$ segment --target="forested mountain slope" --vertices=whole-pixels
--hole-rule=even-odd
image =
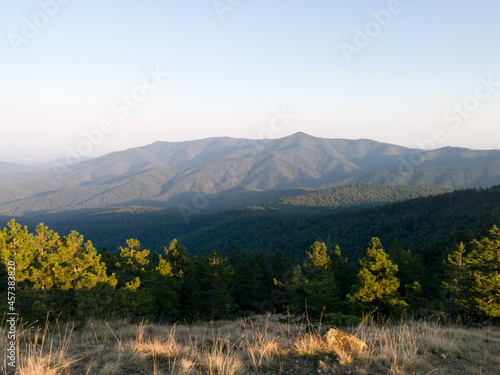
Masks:
[[[271,257],[278,250],[284,254],[302,256],[305,249],[313,242],[319,240],[326,242],[329,247],[339,245],[346,256],[357,257],[364,250],[367,242],[374,236],[380,237],[383,243],[389,245],[397,239],[403,246],[432,256],[455,244],[458,239],[481,235],[483,231],[500,221],[500,185],[487,189],[468,189],[366,209],[343,211],[336,209],[312,209],[268,207],[254,207],[213,214],[192,214],[186,219],[177,209],[169,209],[132,207],[102,211],[86,210],[39,216],[16,217],[16,220],[33,228],[38,222],[43,221],[52,228],[60,232],[78,231],[91,239],[98,249],[106,247],[113,251],[127,238],[138,238],[145,247],[152,250],[162,251],[166,243],[175,238],[196,254],[215,249],[224,252],[234,243],[244,255],[261,251]],[[1,218],[5,223],[13,217],[6,216]]]
[[[358,184],[354,185],[346,185],[333,188],[323,189],[308,193],[284,198],[270,206],[283,208],[288,207],[294,208],[299,207],[310,207],[343,208],[376,205],[401,201],[427,196],[440,194],[452,191],[452,189],[440,186],[420,185],[387,185],[365,184]]]
[[[130,149],[54,170],[41,173],[17,175],[5,175],[0,178],[0,213],[15,214],[30,212],[46,212],[134,205],[153,207],[174,207],[182,203],[190,205],[198,194],[215,195],[229,191],[255,192],[304,188],[315,189],[350,183],[409,184],[439,185],[451,188],[486,187],[500,183],[500,150],[479,151],[457,148],[445,148],[432,151],[423,151],[367,140],[324,139],[298,133],[281,139],[263,140],[236,139],[224,137],[185,142],[157,142],[148,146]],[[226,205],[224,209],[248,206],[249,200],[235,198],[233,206]],[[208,210],[218,211],[214,199]],[[280,198],[273,195],[271,201]]]

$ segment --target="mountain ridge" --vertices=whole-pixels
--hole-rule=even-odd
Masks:
[[[20,164],[9,162],[4,161],[0,161],[0,175],[19,173],[25,173],[34,172],[39,170],[41,169],[33,166],[32,166]]]
[[[421,150],[364,139],[357,140],[318,138],[300,132],[283,138],[262,140],[226,137],[215,137],[192,141],[176,142],[159,141],[145,146],[115,152],[93,159],[82,161],[61,171],[46,171],[31,173],[0,175],[0,212],[14,214],[38,211],[57,211],[125,205],[134,202],[153,207],[172,207],[183,203],[196,206],[193,200],[201,195],[211,196],[239,188],[261,191],[287,190],[300,188],[315,189],[349,184],[364,183],[418,185],[437,185],[452,188],[487,187],[500,183],[500,150],[473,150],[461,148],[444,148],[433,150]],[[416,165],[412,166],[409,160],[414,160]]]

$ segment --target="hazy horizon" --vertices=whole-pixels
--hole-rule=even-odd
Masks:
[[[312,4],[299,1],[197,1],[185,2],[153,0],[145,4],[132,1],[90,1],[46,0],[15,2],[0,0],[0,26],[3,37],[0,43],[0,84],[3,89],[0,95],[0,160],[14,162],[31,159],[63,159],[71,150],[84,157],[94,157],[159,141],[184,141],[221,136],[240,138],[282,138],[300,131],[316,137],[329,138],[367,139],[414,148],[464,147],[474,149],[500,149],[500,114],[497,110],[500,98],[500,51],[491,46],[500,29],[496,16],[500,10],[500,3],[490,0],[478,4],[463,0],[422,3],[401,0],[353,2],[320,0]]]
[[[51,162],[58,161],[58,162],[67,160],[68,156],[74,161],[75,160],[75,154],[71,152],[56,158],[47,157],[16,159],[0,159],[0,162],[6,162],[23,165],[30,165],[35,166],[38,164],[44,164],[48,169],[51,165]],[[217,138],[248,139],[246,140],[258,140],[262,138],[233,137],[227,136],[219,136],[215,137],[210,137],[188,140],[172,141],[156,141],[149,143],[115,150],[92,156],[86,157],[80,156],[81,160],[93,159],[108,155],[113,153],[125,151],[130,149],[146,147],[158,142],[169,142],[173,143],[192,142],[201,141],[206,139]],[[333,139],[342,139],[354,141],[366,140],[371,141],[379,142],[383,144],[391,144],[397,146],[407,147],[403,145],[388,143],[366,138],[348,139],[350,138],[337,138],[317,137],[304,132],[296,132],[296,133],[282,137],[271,139],[281,139],[299,133],[303,133],[314,138]],[[427,149],[420,147],[409,147],[410,149],[425,150],[434,150],[445,147],[465,148],[460,146],[451,146],[444,146],[431,149]],[[496,150],[500,150],[500,148],[490,149],[481,149],[467,148],[476,151],[489,150],[487,151]]]

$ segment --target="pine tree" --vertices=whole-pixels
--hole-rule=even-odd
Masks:
[[[349,263],[347,258],[343,256],[340,247],[337,245],[334,250],[330,253],[330,257],[332,265],[333,274],[335,275],[335,279],[338,290],[339,295],[338,296],[340,301],[344,301],[346,297],[349,292],[351,285],[355,284],[356,278],[356,272],[354,263]]]
[[[109,294],[116,284],[115,275],[107,275],[106,267],[90,241],[84,244],[84,237],[75,232],[61,239],[58,234],[48,228],[42,223],[36,227],[35,234],[31,234],[13,220],[8,225],[10,230],[4,228],[0,237],[0,254],[2,263],[6,264],[11,260],[16,261],[16,277],[19,296],[19,305],[26,320],[46,318],[48,312],[56,315],[62,312],[67,316],[79,316],[81,307],[85,305],[85,316],[98,315],[106,309],[106,298],[100,299],[95,295],[105,290]],[[94,298],[94,303],[88,303],[90,298]]]
[[[275,285],[282,289],[286,299],[284,305],[284,307],[289,313],[297,315],[302,315],[306,313],[307,299],[311,292],[309,280],[304,276],[301,265],[296,265],[293,269],[291,275],[282,281],[280,280],[274,279]]]
[[[178,277],[182,277],[183,272],[182,269],[187,259],[188,255],[187,249],[183,246],[178,243],[176,239],[171,241],[171,242],[168,248],[165,247],[165,256],[166,254],[165,260],[171,265],[173,274]]]
[[[311,247],[311,250],[306,252],[308,258],[304,265],[304,273],[307,278],[308,282],[307,309],[308,315],[313,318],[319,318],[324,311],[330,313],[335,311],[338,304],[338,289],[335,282],[335,276],[333,272],[332,261],[328,253],[327,247],[324,243],[316,241]]]
[[[455,252],[448,257],[448,264],[449,268],[448,281],[444,284],[456,304],[461,307],[463,311],[474,315],[483,316],[491,318],[500,316],[500,231],[497,226],[493,226],[489,232],[489,236],[484,237],[480,240],[472,240],[471,245],[473,250],[466,255],[467,251],[462,242]]]
[[[238,307],[239,312],[242,314],[248,313],[250,311],[255,311],[256,307],[260,306],[259,293],[262,288],[261,284],[257,281],[257,275],[255,271],[241,255],[236,245],[231,245],[231,246],[228,252],[228,260],[234,270],[234,274],[232,278],[232,297],[234,302]]]
[[[328,269],[331,265],[331,260],[326,247],[325,243],[316,241],[311,247],[311,251],[306,251],[307,258],[305,265],[308,268],[318,269],[323,271]]]
[[[424,296],[423,285],[427,286],[429,279],[435,282],[430,276],[430,274],[425,268],[422,257],[414,253],[410,250],[405,250],[395,241],[391,246],[388,253],[392,262],[396,264],[398,268],[398,274],[400,282],[399,293],[403,295],[405,301],[409,304],[409,308],[414,311],[421,309],[427,305],[428,301]]]
[[[176,283],[179,293],[179,308],[182,320],[190,322],[205,318],[201,316],[201,305],[200,301],[205,297],[204,292],[200,286],[200,280],[202,277],[200,270],[204,268],[200,257],[190,257],[183,263],[182,276],[176,276]]]
[[[464,284],[464,279],[466,275],[466,267],[465,258],[466,249],[464,244],[462,241],[453,253],[449,254],[446,263],[447,268],[446,273],[446,281],[443,281],[443,285],[450,298],[450,300],[453,305],[447,308],[451,310],[458,310],[461,300],[465,299],[466,288]]]
[[[186,277],[187,251],[185,247],[181,245],[174,238],[169,246],[164,248],[165,258],[158,254],[153,255],[151,270],[147,279],[145,285],[153,296],[156,309],[156,315],[157,319],[169,321],[173,321],[184,318],[181,312],[181,301],[187,297],[182,295],[184,289]]]
[[[338,305],[338,290],[335,281],[335,276],[333,271],[332,262],[325,244],[321,242],[316,241],[306,253],[307,257],[303,267],[299,265],[295,266],[290,276],[282,280],[274,280],[276,286],[282,288],[286,298],[284,307],[293,314],[306,314],[311,318],[315,319],[319,318],[324,311],[329,312],[334,312]]]
[[[149,250],[145,250],[141,245],[139,240],[135,239],[126,239],[127,247],[124,248],[122,247],[119,248],[120,256],[125,264],[129,265],[131,269],[136,270],[140,270],[144,271],[144,266],[146,266],[149,262],[148,256],[150,252]]]
[[[74,230],[71,234],[63,238],[53,255],[52,269],[54,274],[54,282],[58,289],[64,290],[75,289],[73,290],[86,289],[91,289],[99,284],[117,285],[114,275],[110,276],[106,275],[106,269],[105,264],[101,262],[101,256],[97,252],[90,241],[84,242],[84,238],[76,232]]]
[[[255,307],[260,304],[260,308],[270,309],[274,310],[274,306],[264,306],[262,302],[270,300],[272,291],[274,288],[274,284],[273,269],[267,260],[264,253],[260,251],[256,254],[248,257],[247,261],[253,275],[251,277],[254,282],[253,288],[255,292],[253,303]],[[266,312],[272,312],[271,310]]]
[[[201,294],[199,305],[203,314],[206,318],[211,320],[222,319],[228,319],[230,312],[234,309],[233,301],[231,297],[231,282],[234,271],[226,257],[222,257],[215,250],[204,255],[198,262],[198,283]]]
[[[120,247],[120,261],[116,264],[118,283],[119,288],[115,296],[115,313],[119,315],[124,315],[134,320],[147,319],[154,319],[157,308],[154,303],[154,296],[152,292],[152,286],[154,283],[149,265],[150,261],[148,257],[150,251],[143,248],[138,239],[126,239],[127,248]]]
[[[28,279],[29,275],[28,270],[35,256],[35,252],[31,250],[31,244],[33,236],[29,233],[27,227],[22,228],[20,224],[16,223],[15,220],[11,220],[7,225],[9,229],[5,228],[2,229],[0,239],[0,255],[2,263],[6,265],[10,261],[14,261],[16,265],[16,278],[17,282],[22,282]]]
[[[376,308],[383,313],[396,313],[408,305],[401,299],[397,291],[400,285],[399,281],[395,275],[398,270],[397,265],[393,264],[385,252],[379,239],[374,236],[368,246],[366,252],[359,263],[361,268],[358,274],[358,281],[347,298],[355,305],[357,305],[364,311],[371,310]]]

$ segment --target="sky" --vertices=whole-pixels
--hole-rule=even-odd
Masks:
[[[317,137],[358,139],[364,138],[411,147],[429,149],[452,146],[480,149],[500,149],[500,21],[500,2],[496,0],[388,1],[315,0],[100,0],[0,0],[0,160],[18,162],[74,156],[91,157],[159,141],[181,141],[219,136],[250,138],[280,138],[301,131]]]

